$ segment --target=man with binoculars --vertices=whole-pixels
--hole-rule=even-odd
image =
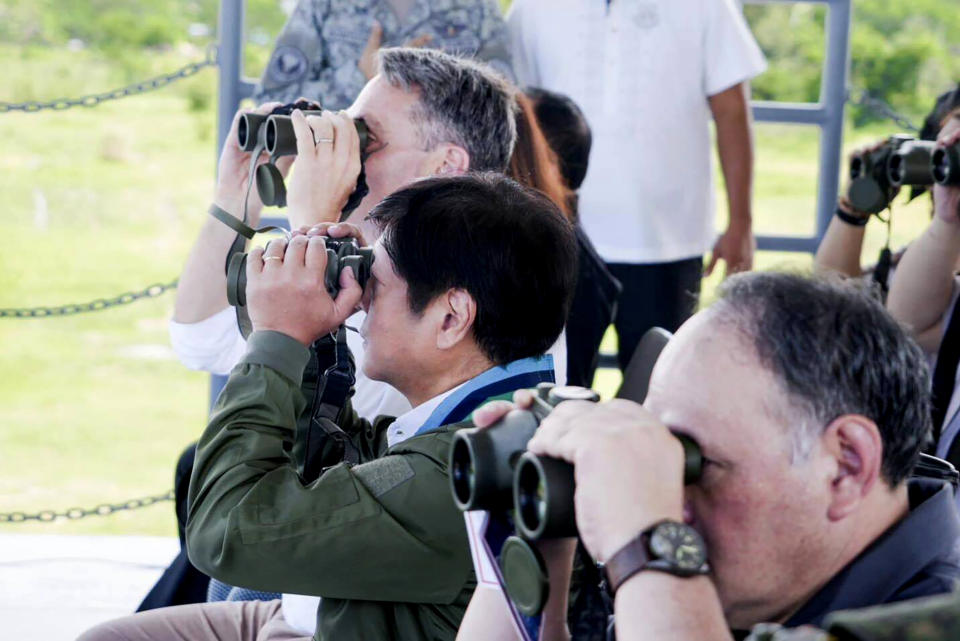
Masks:
[[[420,180],[386,198],[371,211],[367,220],[382,233],[374,247],[370,277],[363,291],[348,268],[341,271],[338,294],[332,299],[325,286],[326,246],[322,236],[299,234],[252,251],[247,258],[246,302],[253,329],[245,357],[233,371],[200,442],[191,482],[187,543],[191,559],[202,571],[236,586],[321,596],[315,638],[341,641],[379,639],[425,640],[453,639],[475,585],[463,518],[450,499],[445,459],[455,425],[486,399],[553,379],[552,361],[545,353],[563,328],[575,276],[576,247],[572,229],[548,199],[494,172]],[[360,453],[359,464],[335,464],[309,484],[299,477],[290,453],[297,418],[307,402],[299,388],[312,341],[336,329],[361,303],[368,314],[360,331],[366,344],[364,370],[369,377],[391,384],[415,407],[401,417],[364,421],[346,406],[337,423]],[[207,603],[152,610],[93,629],[83,639],[170,639],[306,639],[285,625],[279,601]],[[344,190],[356,178],[346,175],[337,187]]]
[[[930,480],[909,479],[930,428],[927,367],[921,351],[865,288],[789,274],[757,273],[733,277],[723,285],[719,300],[682,326],[658,359],[643,406],[621,399],[603,403],[563,401],[543,421],[527,448],[537,455],[564,459],[574,465],[576,518],[580,537],[593,558],[604,563],[609,590],[614,594],[617,639],[715,640],[741,636],[760,622],[819,625],[829,612],[951,591],[960,573],[960,558],[956,548],[960,527],[950,486]],[[659,526],[672,522],[676,531],[690,528],[703,537],[685,537],[689,545],[704,549],[684,551],[691,558],[706,554],[705,572],[693,572],[652,543]],[[461,628],[461,639],[513,638],[504,616],[502,634],[491,633],[492,612],[474,612],[472,605]],[[699,444],[703,459],[699,479],[684,487],[684,450],[671,432],[688,436]],[[491,425],[513,405],[500,403],[477,410],[473,419],[480,425]],[[528,406],[532,396],[522,392],[515,402]],[[555,558],[548,573],[563,574]],[[551,584],[550,598],[565,593]]]

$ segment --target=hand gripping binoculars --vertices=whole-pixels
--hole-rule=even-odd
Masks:
[[[264,205],[286,207],[286,190],[281,173],[275,164],[277,158],[297,154],[297,145],[291,115],[295,109],[299,109],[307,116],[320,116],[323,112],[318,103],[300,101],[275,108],[270,114],[242,113],[238,124],[237,143],[244,152],[252,152],[251,169],[254,175],[259,196]],[[368,191],[362,169],[356,189],[351,195],[345,211],[353,210]],[[353,119],[360,141],[361,160],[365,159],[364,151],[368,143],[368,129],[363,119]],[[269,162],[258,166],[259,155],[265,151],[269,156]]]
[[[462,510],[512,511],[516,528],[526,539],[557,538],[577,535],[574,511],[574,467],[566,462],[526,452],[526,445],[543,419],[560,403],[570,400],[599,402],[599,395],[591,389],[570,386],[558,387],[543,382],[536,388],[533,406],[528,410],[513,410],[488,429],[470,428],[457,431],[451,445],[449,461],[451,490],[456,504]],[[688,436],[676,434],[684,448],[685,460],[684,481],[689,484],[699,478],[703,466],[699,445]]]
[[[339,291],[340,272],[347,267],[351,267],[356,278],[361,287],[365,287],[370,275],[370,270],[373,260],[373,249],[368,247],[359,247],[354,239],[328,239],[326,239],[327,262],[324,277],[325,287],[330,296],[335,298]],[[229,304],[238,307],[246,306],[246,266],[247,254],[238,252],[231,256],[227,270],[227,296]]]
[[[536,387],[533,405],[529,410],[513,410],[487,429],[471,428],[456,431],[449,456],[450,483],[454,501],[461,510],[484,510],[507,516],[520,536],[510,535],[503,541],[498,558],[504,588],[513,606],[524,616],[538,616],[549,598],[549,579],[544,561],[530,540],[578,536],[574,508],[575,479],[573,466],[563,461],[526,452],[526,446],[542,420],[560,403],[572,400],[599,402],[599,395],[592,390],[579,387],[557,387],[547,382]],[[676,434],[683,446],[685,458],[684,479],[687,484],[699,478],[702,468],[702,456],[698,444],[687,436]]]
[[[895,195],[898,188],[905,185],[923,187],[936,183],[944,185],[960,185],[960,146],[956,145],[948,148],[940,147],[933,141],[918,140],[909,135],[899,134],[890,137],[883,146],[873,151],[855,156],[851,159],[849,168],[850,182],[848,197],[855,209],[875,215],[887,207]]]

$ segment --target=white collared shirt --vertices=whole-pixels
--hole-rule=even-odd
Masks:
[[[667,262],[702,255],[715,241],[709,98],[764,71],[766,62],[734,0],[616,0],[608,5],[602,0],[514,0],[507,18],[516,75],[520,86],[531,85],[566,94],[580,106],[593,133],[587,176],[579,192],[579,215],[584,229],[606,262],[631,263]]]

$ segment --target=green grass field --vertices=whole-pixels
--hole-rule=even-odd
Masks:
[[[212,194],[215,161],[214,70],[205,70],[196,78],[148,95],[110,103],[97,108],[35,114],[0,113],[0,236],[6,239],[0,255],[0,308],[76,303],[117,294],[176,277]],[[0,512],[84,507],[167,491],[172,485],[173,465],[180,450],[203,431],[207,406],[207,376],[183,369],[170,350],[166,330],[173,294],[117,309],[67,318],[28,320],[0,319]],[[756,227],[758,233],[805,234],[813,232],[818,143],[816,129],[773,125],[757,126]],[[87,54],[28,52],[0,48],[7,81],[0,88],[0,101],[43,99],[109,89],[200,57],[197,52],[172,52],[151,60],[110,61]],[[1,526],[0,532],[21,532],[173,535],[176,529],[170,504],[82,521]],[[920,234],[928,218],[927,201],[896,209],[893,226],[895,247]],[[758,268],[810,266],[810,256],[763,253],[758,258]],[[879,127],[846,132],[844,148],[849,149],[893,130]],[[886,235],[882,224],[871,223],[865,256],[875,257]],[[608,396],[617,387],[617,373],[601,372],[596,385]],[[704,300],[708,300],[720,277],[719,272],[705,283]],[[720,220],[726,220],[719,186]]]

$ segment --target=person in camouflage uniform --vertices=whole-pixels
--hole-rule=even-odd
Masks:
[[[263,76],[254,93],[254,99],[259,103],[274,101],[289,103],[302,96],[319,100],[325,109],[340,110],[349,106],[375,71],[375,52],[381,46],[397,46],[416,43],[461,56],[472,57],[486,62],[504,76],[513,79],[505,26],[496,0],[300,0],[278,39]]]
[[[792,629],[766,624],[756,627],[746,641],[953,641],[960,638],[960,594],[954,593],[905,602],[862,609],[836,612],[825,621],[826,631],[807,626]]]

